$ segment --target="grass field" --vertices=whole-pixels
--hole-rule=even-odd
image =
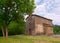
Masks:
[[[60,43],[60,37],[47,36],[29,36],[19,35],[17,36],[9,36],[9,38],[8,39],[1,37],[0,38],[0,43]]]

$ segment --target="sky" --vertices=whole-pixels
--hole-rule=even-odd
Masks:
[[[60,0],[35,0],[35,2],[34,2],[36,6],[35,10],[34,8],[34,13],[32,14],[36,14],[42,16],[46,18],[51,19],[53,20],[53,24],[56,25],[60,25]]]

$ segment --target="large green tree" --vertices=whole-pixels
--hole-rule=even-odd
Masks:
[[[0,0],[0,26],[2,29],[2,33],[4,38],[5,37],[4,28],[5,23],[4,16],[5,18],[4,13],[5,7],[4,9],[5,5],[5,1],[4,0]]]
[[[34,0],[0,0],[1,4],[0,2],[0,16],[1,14],[0,18],[0,22],[2,27],[4,27],[5,25],[6,31],[6,39],[8,36],[8,26],[12,20],[13,21],[20,22],[21,17],[19,16],[27,14],[30,15],[32,14],[34,8],[35,8],[34,4]],[[2,30],[4,36],[4,28],[2,28],[3,32]]]

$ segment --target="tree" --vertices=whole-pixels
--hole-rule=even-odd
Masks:
[[[6,0],[5,7],[5,17],[4,21],[5,19],[6,29],[6,37],[8,37],[8,26],[11,21],[15,21],[19,22],[19,20],[22,12],[23,14],[24,12],[22,8],[25,8],[24,7],[24,4],[20,2],[22,1],[20,0]],[[22,6],[23,6],[23,7],[22,7]]]
[[[0,1],[0,25],[2,29],[3,38],[4,36],[5,38],[4,27],[5,23],[4,18],[4,11],[5,7],[4,9],[5,3],[5,1],[1,0]]]
[[[55,25],[53,26],[54,30],[54,34],[60,34],[60,26],[59,25]]]
[[[26,12],[29,16],[29,22],[30,20],[29,24],[30,22],[30,27],[32,27],[32,14],[34,11],[35,6],[34,1],[35,0],[26,0],[27,8]]]
[[[2,22],[0,22],[1,23],[3,23],[3,27],[4,25],[6,29],[6,39],[8,36],[8,26],[12,20],[13,21],[20,22],[20,18],[21,20],[20,16],[23,15],[27,14],[31,15],[35,6],[34,5],[34,0],[1,0],[0,2],[2,2],[2,4],[0,3],[2,7],[0,7],[1,10],[0,11],[2,16],[1,17],[1,21],[4,21]],[[3,13],[3,14],[2,15],[2,13]]]

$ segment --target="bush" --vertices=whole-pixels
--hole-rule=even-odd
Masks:
[[[24,33],[25,23],[25,22],[18,23],[16,22],[11,22],[9,25],[8,30],[9,28],[8,33],[9,31],[9,35],[14,35],[23,34]]]
[[[60,34],[60,26],[59,25],[55,25],[53,26],[54,30],[54,34]]]

